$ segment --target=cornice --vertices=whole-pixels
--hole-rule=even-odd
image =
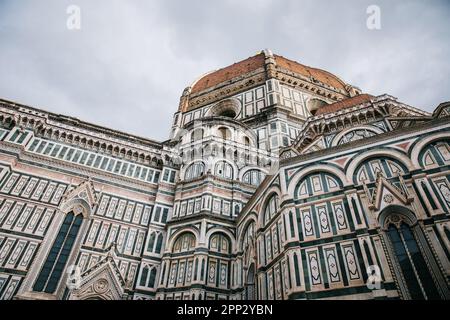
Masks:
[[[265,71],[263,68],[259,68],[251,73],[232,79],[228,81],[194,94],[189,97],[189,101],[187,105],[187,110],[182,110],[185,112],[193,110],[232,96],[260,85],[265,84],[266,79],[265,75]]]
[[[132,146],[151,149],[159,149],[162,147],[160,142],[116,130],[101,126],[77,119],[77,118],[56,114],[43,110],[9,101],[0,98],[0,111],[12,117],[15,122],[19,120],[28,124],[45,124],[67,130],[95,137],[103,136],[112,141]]]
[[[205,219],[209,222],[225,223],[229,226],[235,226],[235,221],[237,217],[233,216],[225,216],[217,213],[213,213],[209,210],[202,210],[197,213],[193,213],[189,215],[174,217],[167,222],[167,228],[171,227],[173,228],[179,225],[184,226],[188,222],[194,222],[201,221]]]
[[[120,185],[125,189],[129,188],[142,190],[145,192],[156,192],[158,187],[156,184],[112,174],[108,172],[86,167],[61,160],[47,157],[25,151],[23,147],[7,142],[3,142],[0,149],[9,152],[9,156],[16,157],[19,162],[29,163],[27,164],[32,165],[35,163],[39,163],[43,169],[53,170],[55,169],[62,172],[67,171],[71,172],[79,178],[89,179],[90,178],[95,181],[102,183],[110,183]]]
[[[416,132],[420,132],[427,129],[436,127],[440,125],[449,123],[449,118],[441,118],[439,119],[434,119],[426,122],[403,128],[378,134],[374,136],[359,140],[353,141],[350,143],[343,144],[305,154],[303,154],[290,158],[280,160],[280,168],[304,161],[335,154],[353,149],[371,145],[391,139]],[[450,131],[450,128],[446,129]]]
[[[331,100],[335,102],[350,97],[348,92],[343,91],[333,87],[325,84],[315,79],[308,78],[304,76],[289,70],[276,66],[276,71],[273,77],[278,80],[295,88],[303,90],[318,95],[322,96],[328,100]]]
[[[65,121],[66,117],[59,115],[55,115],[39,111],[34,108],[30,108],[22,105],[18,106],[14,104],[0,99],[0,121],[3,125],[8,127],[17,126],[32,130],[35,136],[56,141],[95,152],[99,152],[108,155],[144,164],[149,164],[155,166],[161,166],[162,162],[161,156],[162,144],[134,136],[85,123],[74,118],[70,118],[69,124]],[[143,144],[132,141],[135,138],[144,142]],[[124,136],[127,140],[117,136],[117,134]],[[100,131],[91,131],[92,126],[93,128]],[[147,142],[152,145],[146,145]]]
[[[296,150],[300,152],[313,141],[318,137],[324,134],[337,131],[360,124],[365,124],[371,121],[376,121],[388,117],[401,117],[407,115],[416,119],[421,119],[426,120],[430,118],[430,114],[426,112],[399,102],[394,97],[387,95],[383,95],[373,98],[369,101],[353,106],[348,107],[331,113],[326,113],[316,116],[309,117],[304,124],[299,133],[295,141],[292,145]]]

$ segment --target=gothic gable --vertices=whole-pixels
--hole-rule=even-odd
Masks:
[[[442,118],[450,116],[450,102],[446,102],[439,104],[439,105],[436,109],[433,114],[434,117],[438,118]]]
[[[405,185],[401,176],[399,178],[401,187],[396,186],[385,178],[381,172],[379,172],[375,184],[375,189],[371,192],[368,190],[367,185],[364,184],[364,188],[367,196],[369,200],[369,209],[376,210],[381,210],[389,205],[397,204],[400,205],[407,205],[411,203],[413,199],[408,193]]]
[[[91,180],[85,180],[77,186],[73,188],[68,190],[62,199],[60,210],[64,212],[74,211],[75,214],[82,213],[86,217],[88,217],[95,207],[98,201],[98,197],[96,196],[93,184]]]
[[[85,300],[90,299],[113,300],[121,300],[124,296],[124,291],[127,285],[121,274],[116,262],[117,259],[115,243],[110,248],[105,258],[101,260],[96,264],[82,274],[78,289],[74,290],[71,296],[71,300]]]

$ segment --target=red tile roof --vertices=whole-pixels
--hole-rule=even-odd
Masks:
[[[249,73],[259,68],[264,67],[265,60],[265,56],[263,52],[261,53],[208,74],[199,79],[193,86],[190,93],[196,93],[215,86],[222,83],[244,74]],[[336,76],[326,71],[319,69],[306,66],[278,55],[273,55],[277,66],[284,69],[300,74],[308,78],[312,77],[321,82],[334,88],[342,90],[346,92],[345,83]]]
[[[277,65],[283,68],[294,72],[310,78],[312,77],[319,81],[323,83],[331,86],[337,89],[340,89],[346,91],[345,87],[345,83],[336,76],[326,71],[319,69],[306,66],[278,55],[274,55]]]
[[[230,80],[243,74],[249,73],[261,67],[264,67],[264,63],[265,57],[263,52],[229,66],[218,70],[208,74],[203,77],[196,82],[192,88],[191,93],[195,93],[215,86],[223,82]]]
[[[351,98],[345,99],[338,102],[323,106],[318,109],[315,115],[319,115],[329,113],[335,112],[343,109],[351,107],[370,101],[373,97],[372,95],[368,94],[361,94]]]

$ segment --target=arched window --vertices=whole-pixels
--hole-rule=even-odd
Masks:
[[[157,270],[154,266],[154,268],[152,268],[147,285],[147,287],[152,288],[154,287],[156,276]]]
[[[252,222],[247,225],[247,226],[245,230],[244,235],[242,239],[242,248],[244,251],[244,261],[249,261],[251,258],[252,252],[253,251],[248,248],[251,248],[254,244],[255,236],[254,234],[255,224],[256,223]]]
[[[174,253],[179,252],[186,252],[191,250],[195,248],[195,237],[192,233],[186,232],[188,233],[184,233],[177,238],[175,242],[173,247],[173,251]]]
[[[154,232],[152,233],[151,233],[148,244],[147,250],[151,252],[153,252],[154,245],[156,236],[156,233]]]
[[[238,99],[234,98],[230,98],[232,99],[227,99],[223,100],[211,108],[210,109],[207,114],[209,116],[217,116],[234,118],[240,113],[241,107],[241,103]]]
[[[221,161],[217,163],[215,167],[215,175],[222,178],[229,179],[233,179],[233,169],[231,165],[227,162],[225,161]]]
[[[341,181],[336,176],[331,174],[327,172],[321,172],[317,173],[313,173],[306,176],[298,183],[295,194],[297,198],[308,198],[314,195],[323,194],[333,192],[339,190],[342,186]]]
[[[361,183],[364,181],[367,183],[374,182],[377,178],[378,173],[382,173],[387,179],[392,178],[397,176],[398,174],[403,175],[407,172],[407,168],[402,164],[396,160],[384,157],[380,157],[375,159],[370,159],[359,165],[353,180],[357,183]]]
[[[194,162],[196,163],[192,163],[186,170],[185,175],[185,180],[189,180],[202,176],[205,172],[205,166],[203,162]]]
[[[253,262],[249,267],[247,272],[245,287],[245,299],[248,300],[254,300],[256,299],[255,280],[255,266]]]
[[[248,147],[250,146],[250,139],[246,136],[245,135],[243,139],[244,141],[244,145]]]
[[[253,170],[248,170],[243,176],[243,182],[249,184],[256,186],[259,186],[265,176],[260,170],[256,169],[251,169]]]
[[[225,109],[227,110],[224,110],[218,115],[224,117],[234,118],[236,117],[236,113],[235,111],[230,109]]]
[[[204,135],[204,130],[199,128],[194,130],[191,135],[191,142],[193,142],[198,141],[203,139]]]
[[[254,224],[252,221],[247,227],[245,231],[242,244],[244,249],[249,245],[252,243],[254,235]]]
[[[225,127],[221,127],[217,129],[219,130],[218,131],[219,137],[225,140],[231,139],[231,133],[229,129]]]
[[[168,208],[163,208],[162,213],[162,217],[161,221],[164,223],[166,223],[168,218],[168,210],[169,212]]]
[[[209,249],[214,252],[225,253],[230,253],[231,248],[230,245],[230,241],[228,237],[220,233],[219,233],[212,235],[210,239]]]
[[[161,232],[158,236],[157,240],[156,245],[155,253],[161,253],[161,251],[163,240],[163,235]]]
[[[436,141],[429,144],[420,152],[419,157],[419,161],[422,167],[435,166],[443,166],[447,164],[450,160],[450,145],[448,140],[444,141]]]
[[[142,270],[141,276],[140,278],[139,285],[145,287],[149,288],[153,288],[155,283],[157,270],[156,267],[152,266],[147,266],[146,264]]]
[[[58,284],[63,273],[77,236],[82,223],[83,217],[81,214],[75,215],[72,211],[66,215],[55,240],[38,276],[33,288],[34,291],[52,293],[56,290]]]
[[[144,266],[144,267],[142,271],[140,280],[139,285],[142,286],[146,286],[147,279],[148,275],[149,268],[148,266]]]
[[[405,284],[412,299],[440,299],[440,296],[424,257],[418,245],[415,233],[408,224],[403,221],[401,216],[393,214],[390,218],[387,233],[391,243],[394,254],[404,279]]]
[[[275,215],[278,210],[279,203],[278,196],[279,195],[273,194],[266,203],[266,205],[264,211],[264,223],[266,223]]]

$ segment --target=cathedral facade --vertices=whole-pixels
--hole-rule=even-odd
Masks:
[[[221,299],[231,300],[314,299],[450,299],[450,103],[441,103],[432,114],[409,106],[388,95],[373,96],[321,69],[312,68],[264,50],[250,58],[202,76],[184,90],[174,116],[169,139],[163,143],[6,100],[0,100],[0,299],[82,300],[154,299],[158,300]]]

